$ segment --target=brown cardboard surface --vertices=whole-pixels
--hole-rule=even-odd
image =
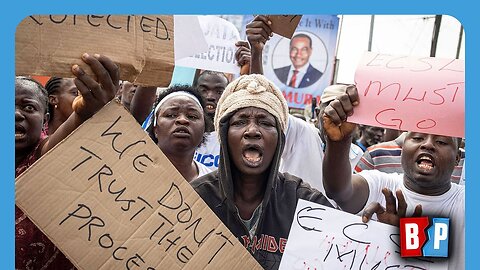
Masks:
[[[48,16],[28,16],[17,27],[15,42],[16,50],[16,75],[38,75],[68,77],[72,77],[71,68],[72,64],[78,64],[92,74],[87,65],[82,62],[80,58],[83,53],[95,53],[107,55],[120,66],[120,78],[138,84],[165,87],[169,85],[172,76],[174,65],[174,45],[173,16],[153,15],[122,16],[118,15],[52,15]]]
[[[273,32],[290,39],[293,35],[300,21],[302,16],[300,15],[270,15],[268,16],[272,23],[271,28]]]
[[[151,269],[262,269],[258,263],[222,223],[178,172],[128,112],[118,102],[112,101],[16,179],[16,203],[29,217],[62,251],[80,269]]]

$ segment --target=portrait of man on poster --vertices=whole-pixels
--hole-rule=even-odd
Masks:
[[[274,69],[275,74],[281,82],[290,87],[297,88],[302,88],[310,86],[319,80],[323,73],[314,67],[310,62],[310,57],[312,54],[312,40],[310,36],[303,33],[299,33],[292,37],[289,48],[289,56],[291,61],[291,65],[286,66]]]

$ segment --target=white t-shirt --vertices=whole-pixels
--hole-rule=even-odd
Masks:
[[[465,160],[462,167],[462,169],[461,176],[459,182],[460,185],[465,185],[465,177],[466,179],[465,170]]]
[[[216,131],[208,133],[207,135],[205,143],[200,146],[196,151],[194,155],[194,160],[199,163],[203,164],[207,168],[208,168],[210,172],[218,169],[219,160],[220,154],[220,144],[219,144]]]
[[[198,171],[198,177],[200,177],[211,172],[211,169],[210,169],[204,165],[194,160],[195,163],[197,167]]]
[[[407,217],[412,215],[416,205],[422,204],[422,216],[441,217],[449,217],[450,221],[449,252],[448,269],[456,270],[465,268],[465,187],[457,184],[453,183],[449,191],[439,196],[429,196],[420,194],[407,189],[404,185],[403,178],[403,174],[391,173],[384,173],[377,170],[365,170],[359,173],[368,183],[370,192],[366,206],[373,202],[378,202],[385,207],[385,198],[381,191],[385,187],[392,190],[394,197],[396,189],[401,189],[405,198],[407,205]],[[359,213],[363,213],[363,208]]]
[[[325,194],[323,183],[323,175],[322,170],[324,153],[323,150],[323,143],[319,134],[319,130],[312,125],[296,117],[289,115],[286,133],[285,147],[282,156],[279,169],[280,172],[287,172],[302,179],[313,187]],[[357,146],[352,143],[349,155],[352,167],[352,172],[357,163],[363,155],[363,151]]]

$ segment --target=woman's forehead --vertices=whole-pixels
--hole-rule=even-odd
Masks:
[[[253,107],[245,107],[237,110],[233,115],[235,116],[246,115],[250,115],[252,114],[265,116],[274,118],[274,116],[270,113],[264,109],[255,107],[251,106]]]
[[[43,99],[45,99],[44,95],[38,87],[33,83],[27,81],[23,82],[16,83],[15,88],[16,96],[23,95],[36,100],[43,101]]]
[[[161,105],[160,109],[164,109],[174,107],[180,107],[196,108],[200,111],[203,111],[203,108],[195,101],[191,98],[187,96],[174,96],[176,97],[172,97],[167,100]]]
[[[63,78],[61,83],[62,87],[66,87],[75,86],[74,81],[74,79],[72,78]]]

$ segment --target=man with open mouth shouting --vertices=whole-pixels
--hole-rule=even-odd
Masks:
[[[300,179],[287,173],[279,173],[279,165],[285,142],[284,132],[287,126],[288,108],[280,90],[262,75],[253,74],[241,76],[227,86],[217,105],[214,122],[220,141],[220,161],[218,170],[192,181],[191,184],[209,206],[265,269],[278,269],[293,219],[297,200],[301,198],[328,206],[332,206],[322,193],[312,188]]]
[[[458,159],[457,154],[460,142],[458,138],[414,132],[407,132],[402,149],[401,163],[403,168],[403,174],[381,172],[377,170],[365,170],[357,174],[352,175],[348,156],[351,139],[355,124],[347,122],[348,115],[353,115],[354,108],[359,102],[358,90],[354,85],[347,87],[346,93],[338,97],[327,106],[322,117],[323,121],[323,127],[327,136],[326,150],[323,165],[323,178],[326,194],[335,201],[342,210],[355,214],[362,213],[364,222],[368,221],[374,213],[379,221],[398,226],[399,218],[412,215],[421,215],[435,217],[447,217],[451,219],[450,233],[451,239],[448,262],[448,269],[465,269],[465,187],[452,183],[450,178]]]

